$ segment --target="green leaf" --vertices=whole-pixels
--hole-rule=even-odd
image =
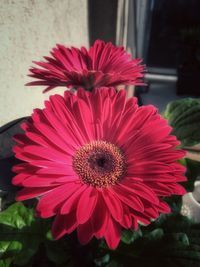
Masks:
[[[199,132],[200,126],[200,99],[186,98],[185,99],[177,100],[172,102],[168,104],[166,109],[164,113],[164,118],[168,119],[169,123],[173,128],[173,134],[181,141],[182,145],[187,146],[192,146],[196,144],[200,143],[200,130]]]
[[[13,261],[15,264],[22,265],[28,263],[31,258],[36,252],[38,248],[40,237],[38,225],[34,218],[33,214],[33,210],[26,208],[23,204],[19,202],[12,205],[4,211],[0,213],[0,259],[3,260],[1,264],[8,264],[4,266],[9,266]]]
[[[190,244],[189,238],[188,237],[186,233],[179,232],[179,233],[166,234],[164,237],[165,242],[166,241],[170,241],[173,245],[174,242],[175,247],[181,247],[179,246],[183,247],[191,245]]]
[[[149,241],[160,240],[163,236],[164,234],[163,229],[159,228],[158,228],[154,230],[149,233],[146,237]]]
[[[168,104],[166,109],[164,113],[164,117],[168,119],[169,123],[173,128],[173,133],[181,142],[181,147],[187,151],[185,160],[184,164],[187,168],[187,172],[186,174],[188,181],[183,184],[187,191],[193,191],[194,182],[200,173],[200,162],[195,163],[195,161],[200,161],[200,154],[198,149],[200,142],[200,99],[187,98],[178,100],[172,102]]]
[[[9,267],[12,261],[11,259],[7,259],[3,260],[0,260],[0,267]]]
[[[133,242],[137,239],[142,236],[142,233],[140,229],[138,231],[126,230],[123,231],[121,237],[121,241],[125,243],[125,244],[129,244]]]
[[[30,241],[30,237],[26,236],[28,237],[24,237],[22,240],[23,247],[19,253],[15,256],[14,263],[18,265],[24,265],[29,262],[34,255],[35,255],[38,250],[39,246],[39,240],[37,236],[31,238],[31,243]]]
[[[63,264],[68,262],[71,260],[71,256],[72,257],[70,248],[67,242],[62,239],[63,240],[53,241],[46,241],[45,244],[46,250],[46,254],[49,260],[57,264]]]
[[[12,205],[4,211],[0,213],[0,224],[10,226],[17,229],[21,229],[26,226],[30,226],[33,221],[33,210],[31,209],[26,208],[22,203],[19,202]]]
[[[110,259],[110,255],[109,254],[105,254],[104,256],[97,258],[94,260],[95,266],[101,267],[102,266],[106,266],[104,265],[108,263]]]
[[[54,241],[51,230],[49,230],[46,234],[46,236],[47,240]]]

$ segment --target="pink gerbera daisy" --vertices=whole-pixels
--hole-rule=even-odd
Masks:
[[[20,201],[36,197],[40,198],[36,208],[37,214],[43,218],[56,216],[52,228],[53,237],[57,239],[77,229],[78,238],[82,244],[88,243],[93,237],[105,239],[109,247],[113,249],[117,247],[122,229],[137,229],[139,223],[147,225],[161,213],[170,213],[170,208],[161,197],[176,194],[181,195],[186,192],[178,182],[185,181],[184,167],[175,162],[184,156],[184,152],[175,148],[179,143],[175,136],[170,135],[171,130],[166,121],[158,115],[156,108],[152,106],[138,107],[136,98],[126,99],[125,89],[116,94],[114,88],[99,88],[90,93],[80,88],[75,95],[66,90],[64,97],[57,95],[51,96],[44,109],[36,109],[29,121],[22,124],[25,133],[15,137],[18,144],[14,148],[17,158],[25,162],[14,167],[14,171],[18,173],[13,180],[13,184],[25,187],[18,193],[17,200]]]
[[[106,86],[127,85],[128,84],[139,85],[143,84],[140,78],[143,77],[144,67],[143,65],[139,65],[141,61],[140,59],[131,59],[131,55],[127,54],[123,47],[116,47],[110,43],[106,43],[98,39],[88,51],[84,46],[80,49],[74,48],[67,48],[64,46],[58,44],[51,52],[52,57],[44,57],[45,62],[34,62],[39,67],[32,67],[30,70],[31,74],[29,76],[37,79],[37,81],[30,82],[26,85],[36,86],[39,85],[46,86],[45,92],[50,90],[58,86],[72,87],[76,88],[83,87],[87,90],[91,90],[95,87]]]

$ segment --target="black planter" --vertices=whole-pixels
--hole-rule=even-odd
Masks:
[[[15,175],[16,174],[12,172],[12,167],[17,164],[21,162],[20,161],[14,157],[14,152],[13,154],[12,148],[15,143],[13,139],[14,134],[22,133],[22,129],[20,128],[20,124],[28,118],[21,118],[16,120],[15,120],[1,127],[0,128],[0,196],[3,200],[3,206],[13,201],[15,197],[15,194],[18,189],[17,187],[12,185],[12,179]],[[1,204],[0,209],[2,209],[2,205]]]

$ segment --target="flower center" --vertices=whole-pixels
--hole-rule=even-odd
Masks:
[[[91,185],[95,187],[104,187],[115,184],[119,180],[121,179],[125,172],[126,167],[125,158],[121,150],[115,145],[111,143],[104,141],[93,141],[83,146],[77,150],[73,158],[73,167],[75,171],[79,176],[84,183]]]

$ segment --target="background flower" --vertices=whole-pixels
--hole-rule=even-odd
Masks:
[[[44,57],[45,62],[34,62],[39,67],[31,67],[29,76],[37,79],[38,80],[28,83],[27,85],[35,86],[39,85],[46,86],[45,92],[50,90],[58,86],[73,87],[83,87],[87,90],[91,90],[95,87],[106,86],[124,85],[128,84],[139,85],[143,84],[140,78],[143,77],[144,66],[140,65],[141,61],[140,59],[131,59],[131,55],[127,54],[123,47],[116,47],[110,43],[106,43],[97,39],[92,47],[88,51],[84,46],[80,49],[74,48],[66,48],[65,46],[58,44],[51,52],[51,57]]]
[[[67,90],[63,97],[59,95],[50,96],[50,100],[46,102],[43,110],[35,109],[30,121],[22,124],[25,133],[16,137],[17,145],[14,149],[16,157],[26,162],[15,166],[14,170],[17,174],[13,180],[13,184],[25,187],[18,193],[17,200],[22,200],[39,197],[39,201],[36,208],[37,214],[43,218],[56,216],[52,228],[53,237],[57,239],[77,229],[78,238],[83,245],[89,242],[93,237],[104,238],[110,248],[116,248],[120,240],[121,228],[137,229],[139,223],[147,225],[161,214],[170,212],[169,206],[164,202],[162,197],[174,194],[185,194],[185,189],[177,183],[185,180],[184,167],[175,162],[184,156],[184,151],[175,149],[179,143],[175,137],[170,135],[171,127],[167,125],[166,120],[162,119],[153,106],[138,107],[136,98],[126,99],[126,92],[122,90],[116,94],[114,88],[100,88],[90,92],[79,89],[76,96]]]

